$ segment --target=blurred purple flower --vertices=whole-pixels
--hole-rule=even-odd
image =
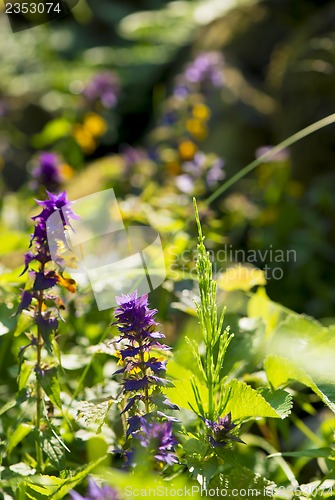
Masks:
[[[208,435],[208,439],[213,447],[222,447],[226,445],[229,441],[234,441],[244,443],[241,439],[231,434],[231,432],[235,429],[236,425],[232,423],[231,418],[231,414],[229,413],[222,418],[218,418],[218,423],[207,419],[203,419],[206,426],[211,430],[211,434]]]
[[[99,487],[92,478],[88,478],[88,489],[84,497],[73,490],[70,493],[72,500],[119,500],[120,497],[116,490],[107,485],[103,485],[102,487]]]
[[[222,86],[224,82],[223,70],[224,64],[223,55],[219,52],[203,52],[198,55],[193,62],[188,65],[184,73],[187,82],[194,83],[210,83],[216,87]]]
[[[62,182],[62,177],[60,173],[60,162],[58,156],[54,153],[46,152],[42,152],[39,157],[37,165],[32,172],[32,175],[35,181],[31,187],[35,188],[39,185],[44,186],[47,190],[51,191],[55,191],[59,189]]]
[[[225,177],[225,172],[223,171],[224,161],[218,157],[213,163],[209,170],[208,169],[207,176],[206,176],[209,187],[215,187],[217,183]]]
[[[127,167],[131,167],[145,160],[147,160],[148,157],[146,153],[143,149],[133,147],[128,145],[124,145],[121,149],[121,153],[125,161]]]
[[[8,111],[8,105],[4,99],[0,99],[0,117],[4,117],[7,113]]]
[[[177,186],[179,190],[183,192],[183,193],[190,194],[193,192],[194,188],[194,181],[190,175],[186,174],[182,174],[182,175],[177,176],[175,180]]]
[[[286,149],[272,155],[270,154],[271,152],[274,148],[275,147],[267,145],[261,147],[257,149],[255,155],[257,159],[258,159],[265,154],[269,154],[268,158],[263,160],[265,162],[283,162],[288,160],[289,158],[289,151]]]
[[[83,92],[84,97],[86,98],[88,102],[92,104],[96,102],[100,102],[104,108],[110,109],[114,107],[117,103],[119,93],[120,89],[120,83],[118,78],[116,74],[112,72],[103,72],[95,75],[87,85]]]
[[[141,445],[143,447],[147,448],[149,452],[151,452],[158,461],[167,463],[169,465],[179,462],[174,452],[174,447],[178,444],[177,440],[173,437],[172,430],[172,424],[170,421],[164,422],[157,422],[149,423],[143,416],[139,420],[140,428],[131,434],[137,439]]]

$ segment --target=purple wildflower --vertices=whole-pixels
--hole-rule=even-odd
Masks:
[[[148,306],[148,295],[138,297],[136,292],[116,298],[118,306],[115,312],[115,323],[120,333],[118,341],[123,344],[119,352],[120,362],[125,366],[114,373],[123,373],[124,394],[133,393],[128,399],[123,413],[130,412],[127,435],[132,434],[132,430],[140,423],[138,412],[145,408],[146,415],[158,415],[157,409],[161,407],[176,410],[177,406],[172,404],[162,392],[162,388],[173,385],[165,378],[166,368],[166,362],[164,358],[153,355],[152,351],[167,351],[169,347],[160,343],[160,339],[165,337],[163,333],[157,330],[158,324],[155,320],[156,310],[151,310]],[[163,413],[158,416],[168,418]]]
[[[174,448],[178,443],[172,433],[172,424],[170,421],[164,422],[157,422],[149,423],[143,416],[140,419],[140,429],[132,433],[133,437],[137,439],[142,447],[146,447],[149,452],[151,452],[158,461],[167,463],[169,465],[179,462],[174,452]]]
[[[222,159],[218,158],[213,162],[213,163],[209,169],[206,177],[209,187],[215,187],[217,183],[225,177],[225,173],[223,170],[224,161]]]
[[[208,437],[210,444],[214,447],[222,447],[226,445],[229,441],[234,441],[244,443],[241,439],[231,434],[231,432],[235,429],[236,425],[232,423],[231,418],[231,412],[222,418],[218,418],[218,423],[207,419],[203,419],[205,424],[211,431]]]
[[[223,67],[224,63],[222,54],[218,52],[203,52],[198,55],[194,61],[187,66],[184,74],[187,81],[191,83],[210,83],[215,86],[218,87],[222,86],[224,82],[223,73]]]
[[[55,153],[43,152],[39,156],[37,165],[32,172],[32,176],[34,177],[35,181],[31,186],[35,188],[39,185],[44,186],[47,190],[52,191],[57,191],[62,183],[62,177],[60,171],[60,162],[58,157]]]
[[[103,485],[102,487],[98,486],[93,479],[89,478],[88,481],[88,489],[84,497],[73,490],[70,493],[72,500],[119,500],[120,497],[116,490],[107,485]]]
[[[89,103],[93,104],[99,101],[103,107],[107,109],[113,108],[117,103],[120,86],[119,80],[115,73],[111,72],[104,72],[95,75],[87,85],[83,92],[84,97],[86,98]]]
[[[52,259],[50,253],[47,240],[47,219],[55,212],[61,210],[64,228],[70,225],[70,219],[76,219],[77,217],[72,211],[65,192],[61,193],[57,195],[47,192],[48,196],[48,200],[36,202],[42,207],[41,213],[31,218],[35,221],[35,229],[31,239],[30,246],[32,250],[28,251],[25,256],[25,266],[22,274],[26,272],[29,268],[31,263],[35,261],[39,263],[39,269],[30,269],[29,275],[33,283],[32,290],[24,290],[18,312],[28,308],[34,297],[37,298],[38,293],[51,288],[58,283],[59,277],[54,270],[46,270],[45,267]],[[60,237],[64,237],[63,233]]]

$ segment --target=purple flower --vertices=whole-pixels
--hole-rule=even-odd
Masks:
[[[144,417],[140,417],[140,429],[132,433],[133,437],[137,439],[141,445],[143,447],[147,448],[149,452],[152,452],[154,456],[158,461],[167,463],[169,465],[179,462],[174,452],[174,448],[178,443],[172,433],[172,424],[170,421],[164,422],[157,422],[149,423]]]
[[[129,399],[122,413],[131,411],[132,415],[128,419],[129,429],[133,425],[131,418],[140,418],[135,413],[139,411],[138,403],[145,407],[147,414],[154,408],[158,408],[161,400],[165,403],[161,405],[175,410],[176,408],[162,393],[162,388],[173,384],[164,378],[166,371],[166,359],[152,355],[152,351],[169,350],[168,346],[160,343],[158,339],[165,338],[164,334],[157,330],[158,324],[155,320],[157,310],[148,308],[148,295],[143,295],[138,298],[136,290],[133,294],[116,297],[118,306],[115,312],[115,322],[121,335],[118,341],[124,343],[119,353],[120,363],[124,364],[123,368],[114,373],[123,373],[123,384],[125,393],[134,393]]]
[[[225,173],[223,170],[224,161],[222,159],[218,158],[213,162],[213,163],[209,170],[208,169],[207,176],[206,176],[209,187],[215,187],[217,183],[225,177]]]
[[[88,481],[88,489],[84,497],[73,490],[70,493],[72,500],[119,500],[120,497],[116,490],[107,485],[104,485],[101,487],[96,484],[93,479],[89,478]]]
[[[117,103],[118,96],[120,88],[119,80],[115,73],[111,72],[104,72],[95,75],[87,85],[83,92],[84,97],[86,98],[89,103],[93,104],[97,102],[100,102],[104,108],[109,109],[114,107]]]
[[[55,153],[44,152],[40,154],[38,160],[38,164],[32,172],[35,182],[32,187],[36,188],[38,184],[39,185],[46,186],[44,187],[50,191],[54,191],[58,190],[62,182],[62,177],[60,171],[60,162],[58,157]]]
[[[258,159],[262,156],[267,153],[269,153],[269,155],[268,159],[265,159],[262,161],[267,162],[284,162],[288,160],[289,158],[289,153],[287,149],[285,149],[273,155],[270,155],[271,152],[273,148],[272,146],[262,146],[256,150],[256,158]]]
[[[53,270],[45,271],[45,265],[51,261],[51,257],[47,240],[47,220],[52,214],[61,209],[63,227],[70,225],[70,219],[74,219],[78,218],[72,211],[65,192],[58,194],[53,194],[47,191],[48,199],[43,201],[36,201],[42,208],[42,212],[38,215],[31,218],[35,221],[35,229],[31,239],[30,246],[32,250],[28,251],[25,256],[25,266],[22,274],[29,270],[30,264],[35,261],[39,264],[38,269],[34,268],[29,271],[29,275],[33,284],[32,289],[23,291],[21,302],[18,308],[18,313],[25,309],[29,308],[32,300],[37,294],[54,286],[59,282],[60,277]],[[64,240],[64,231],[58,237]]]
[[[236,425],[232,423],[231,418],[231,412],[222,418],[218,418],[218,423],[207,419],[203,419],[206,426],[211,430],[211,434],[208,434],[208,438],[210,443],[213,447],[222,447],[226,445],[229,441],[234,441],[244,443],[241,439],[231,434],[231,432],[235,429]]]

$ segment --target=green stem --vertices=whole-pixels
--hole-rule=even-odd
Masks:
[[[335,113],[334,113],[312,124],[292,135],[255,160],[250,163],[234,175],[221,186],[210,196],[205,201],[206,205],[209,205],[223,193],[229,189],[230,187],[265,161],[270,160],[277,154],[304,138],[321,129],[335,122]]]
[[[38,321],[37,332],[37,352],[36,375],[36,427],[38,435],[36,442],[36,456],[37,464],[36,469],[38,474],[41,472],[43,465],[43,454],[42,450],[40,446],[40,436],[42,417],[42,388],[40,383],[41,369],[41,353],[43,345],[43,339],[41,329]],[[40,291],[38,298],[38,305],[36,317],[37,318],[41,317],[42,313],[43,301],[43,291]]]

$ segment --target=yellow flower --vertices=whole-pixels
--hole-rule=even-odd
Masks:
[[[191,160],[194,156],[197,150],[197,147],[192,141],[188,140],[184,140],[184,141],[180,143],[178,148],[179,152],[180,155],[183,160]]]
[[[89,154],[93,152],[96,148],[96,143],[93,137],[82,125],[78,124],[74,126],[73,135],[76,141],[83,150],[85,153]]]
[[[208,131],[207,133],[207,128],[205,124],[201,121],[195,118],[187,120],[186,125],[187,130],[198,140],[202,140],[206,138]]]
[[[211,112],[209,108],[204,104],[202,103],[198,103],[200,104],[196,104],[193,108],[192,113],[194,117],[195,118],[199,120],[207,121],[210,117],[211,116]]]
[[[86,115],[84,121],[83,126],[86,132],[91,134],[94,137],[99,137],[103,135],[106,131],[107,129],[107,123],[100,115],[93,113],[89,113],[91,114]]]

